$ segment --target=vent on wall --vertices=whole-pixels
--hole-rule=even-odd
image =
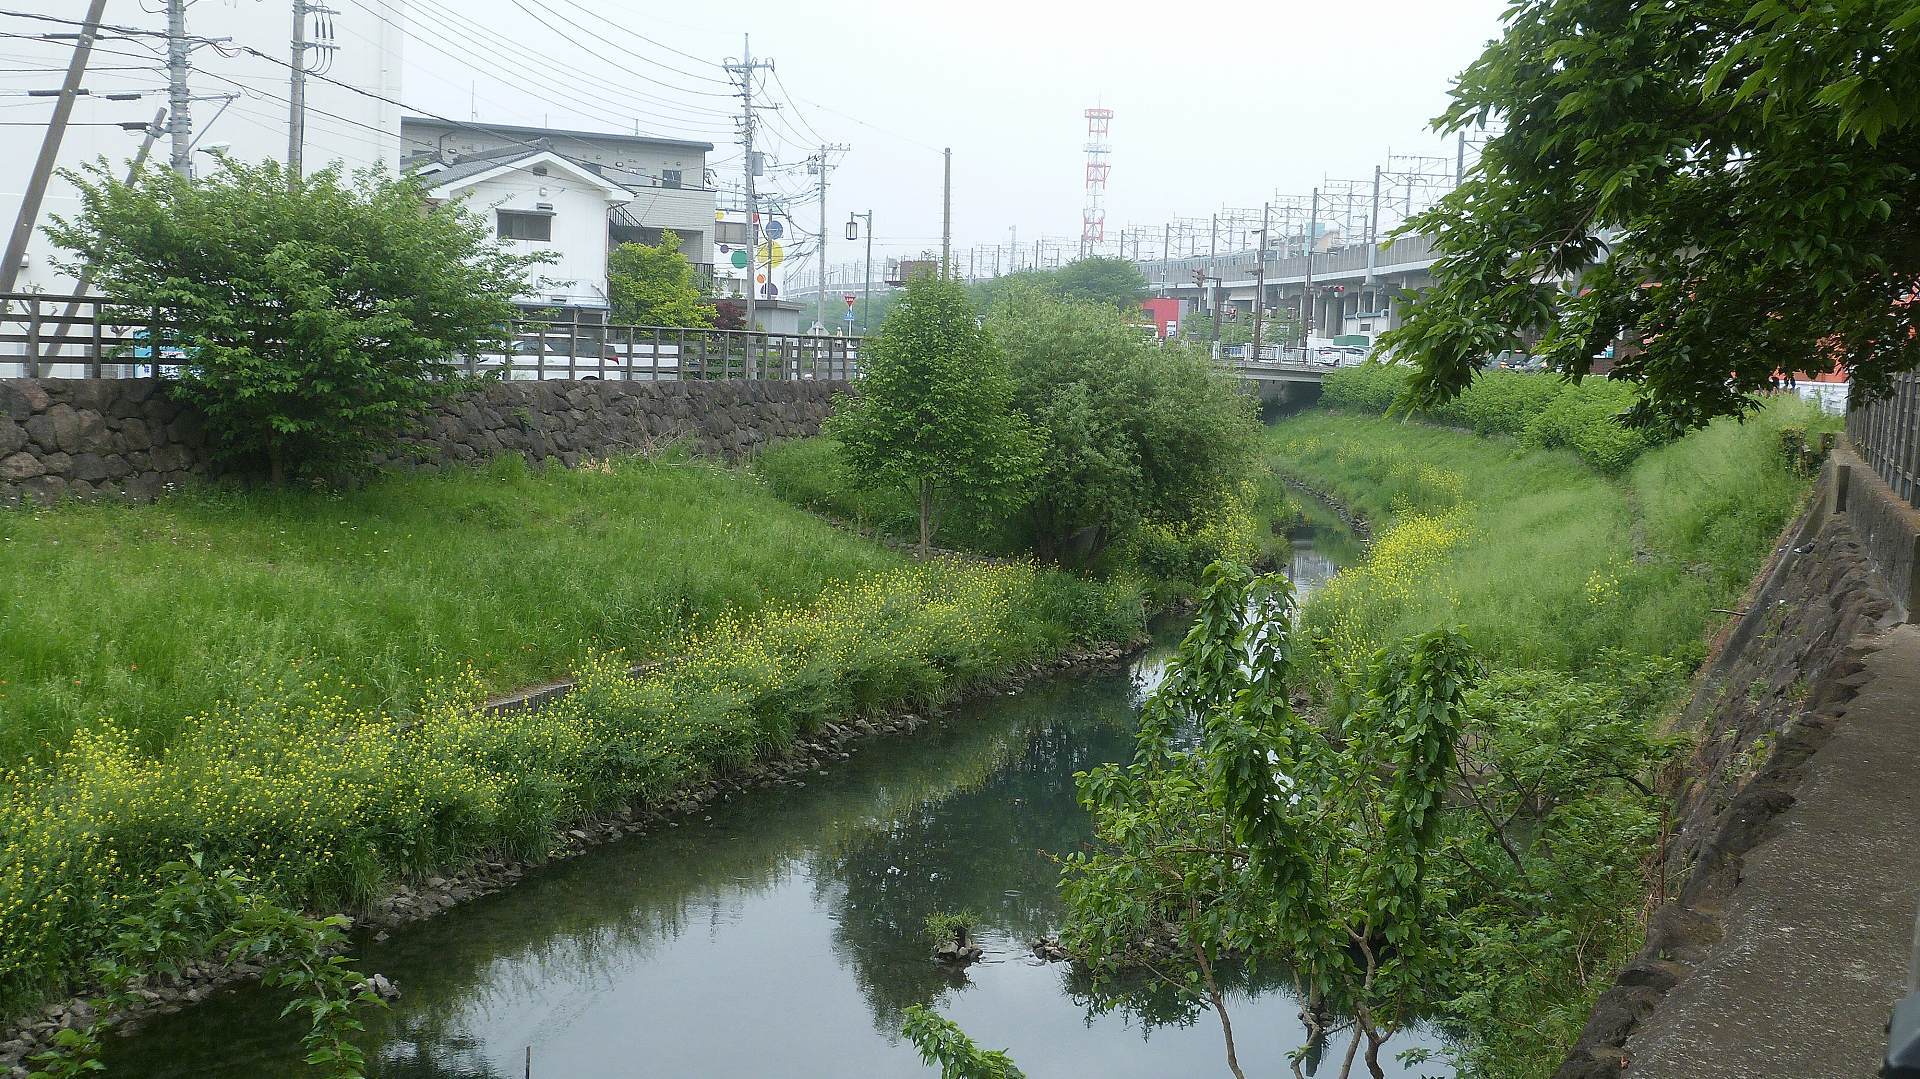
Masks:
[[[551,211],[555,208],[552,203],[541,202],[536,204],[537,209],[545,211]]]

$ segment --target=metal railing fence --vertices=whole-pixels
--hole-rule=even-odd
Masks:
[[[1856,452],[1900,497],[1920,508],[1920,372],[1908,372],[1894,377],[1892,391],[1882,399],[1851,409],[1847,421],[1847,432]]]
[[[620,325],[582,319],[576,311],[565,318],[516,317],[495,348],[454,359],[455,367],[466,374],[516,380],[688,381],[733,379],[850,381],[859,375],[859,337],[732,330]],[[165,377],[193,364],[192,347],[184,344],[167,310],[137,308],[100,297],[78,297],[0,293],[0,378],[124,378]]]

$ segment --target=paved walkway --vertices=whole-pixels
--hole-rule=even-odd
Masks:
[[[1725,938],[1692,975],[1676,986],[1627,1044],[1631,1079],[1820,1079],[1875,1076],[1885,1047],[1885,1025],[1891,1005],[1903,993],[1920,897],[1920,626],[1905,623],[1889,631],[1865,664],[1874,677],[1860,689],[1830,740],[1809,759],[1797,802],[1777,818],[1778,834],[1746,854],[1743,874],[1724,915]]]

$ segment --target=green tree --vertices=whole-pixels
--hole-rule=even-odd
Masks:
[[[1538,333],[1537,353],[1575,377],[1590,371],[1594,355],[1622,334],[1644,351],[1620,359],[1610,375],[1644,388],[1628,420],[1668,432],[1753,408],[1753,393],[1776,385],[1781,372],[1844,363],[1862,400],[1885,392],[1891,377],[1920,363],[1914,291],[1920,263],[1920,10],[1909,0],[1686,0],[1657,4],[1594,0],[1517,0],[1506,13],[1506,33],[1459,77],[1439,126],[1452,131],[1492,120],[1500,126],[1464,185],[1405,228],[1437,237],[1436,283],[1384,343],[1418,360],[1409,402],[1427,408],[1460,392],[1489,354]]]
[[[716,309],[695,284],[693,266],[680,250],[680,239],[672,230],[664,230],[659,244],[622,243],[613,249],[608,256],[608,286],[613,318],[618,324],[708,328],[716,326]]]
[[[1043,435],[1039,482],[1019,514],[1029,542],[1040,554],[1057,558],[1070,553],[1089,559],[1112,541],[1142,523],[1176,525],[1202,517],[1232,495],[1251,470],[1258,427],[1252,403],[1199,350],[1151,341],[1112,306],[1060,300],[1043,288],[1014,288],[989,313],[989,327],[1008,358],[1015,385],[1014,403]]]
[[[918,501],[919,541],[923,553],[930,548],[942,509],[961,506],[987,515],[1001,511],[1020,500],[1036,467],[1037,437],[1012,405],[1013,387],[1003,354],[983,328],[961,285],[949,279],[926,277],[911,282],[878,333],[866,340],[862,360],[864,371],[858,395],[845,400],[826,428],[843,445],[850,470],[865,483],[904,485]]]
[[[1304,721],[1291,710],[1292,586],[1280,577],[1254,578],[1244,567],[1215,563],[1196,620],[1143,711],[1135,761],[1082,774],[1082,798],[1096,819],[1095,847],[1067,858],[1062,882],[1071,917],[1061,939],[1105,979],[1142,964],[1207,1003],[1221,1024],[1229,1070],[1242,1077],[1219,969],[1228,958],[1291,964],[1309,1016],[1337,1008],[1354,1016],[1356,1033],[1340,1075],[1346,1076],[1364,1037],[1369,1071],[1380,1077],[1379,1050],[1392,1033],[1415,1017],[1434,973],[1452,962],[1446,949],[1427,947],[1428,927],[1446,912],[1426,896],[1463,721],[1463,700],[1477,663],[1462,641],[1449,631],[1432,632],[1376,657],[1363,706],[1349,711],[1336,731]],[[1153,952],[1155,941],[1173,942],[1165,955]]]
[[[441,392],[455,356],[497,349],[528,269],[543,258],[509,254],[494,244],[488,224],[457,206],[427,207],[419,184],[369,169],[347,181],[332,167],[291,183],[277,162],[248,165],[225,158],[211,176],[193,182],[168,169],[146,170],[127,183],[110,175],[102,161],[68,175],[78,188],[81,209],[72,219],[57,218],[47,232],[63,248],[90,253],[102,292],[136,310],[161,310],[167,319],[160,344],[191,359],[171,390],[203,411],[217,456],[240,466],[265,465],[273,480],[359,466],[398,431],[413,411]]]
[[[1133,310],[1148,294],[1149,286],[1144,274],[1132,261],[1122,258],[1099,256],[1089,256],[1074,261],[1054,272],[1054,286],[1064,298],[1109,304],[1124,310]]]

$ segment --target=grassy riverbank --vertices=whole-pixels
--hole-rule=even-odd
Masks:
[[[123,917],[150,906],[158,866],[192,851],[250,876],[275,898],[315,908],[365,901],[389,881],[491,852],[538,857],[560,823],[633,799],[650,799],[783,746],[826,719],[886,705],[930,701],[1081,641],[1128,637],[1139,630],[1139,595],[1018,564],[912,563],[777,502],[754,479],[701,464],[627,461],[597,471],[538,473],[503,464],[481,473],[390,481],[351,495],[195,496],[148,508],[76,507],[0,516],[8,578],[37,584],[10,594],[0,650],[12,767],[0,773],[0,1015],[72,988]],[[489,692],[573,670],[583,690],[536,714],[490,715],[480,706]],[[659,661],[639,678],[624,674],[636,657]]]
[[[563,676],[590,649],[622,648],[637,659],[674,652],[690,629],[718,616],[808,599],[829,585],[900,566],[901,557],[790,509],[735,473],[698,463],[627,460],[597,469],[536,471],[509,457],[472,472],[389,479],[355,492],[194,492],[152,506],[72,505],[31,512],[0,512],[0,578],[15,583],[0,601],[0,765],[63,746],[74,731],[109,717],[147,751],[166,747],[212,702],[243,692],[262,672],[299,670],[304,678],[333,679],[349,706],[410,716],[429,684],[470,668],[489,689],[503,691]]]
[[[1302,627],[1316,641],[1308,666],[1322,694],[1336,693],[1361,659],[1383,645],[1439,625],[1458,625],[1490,667],[1469,703],[1488,730],[1512,741],[1511,761],[1548,770],[1557,756],[1601,752],[1660,731],[1713,629],[1738,599],[1804,496],[1809,480],[1788,470],[1778,448],[1783,427],[1833,425],[1796,402],[1783,400],[1743,424],[1721,423],[1671,444],[1644,449],[1613,475],[1574,450],[1356,414],[1309,413],[1268,431],[1269,458],[1276,469],[1330,493],[1374,522],[1376,539],[1364,561],[1342,573],[1307,604]],[[1557,822],[1569,849],[1529,852],[1523,906],[1455,911],[1472,951],[1461,958],[1463,984],[1442,989],[1444,1020],[1464,1033],[1469,1073],[1519,1078],[1551,1073],[1585,1020],[1593,997],[1640,942],[1645,862],[1659,839],[1659,798],[1624,780],[1603,799],[1566,800]],[[1661,751],[1648,756],[1621,759],[1627,768],[1649,768]]]

